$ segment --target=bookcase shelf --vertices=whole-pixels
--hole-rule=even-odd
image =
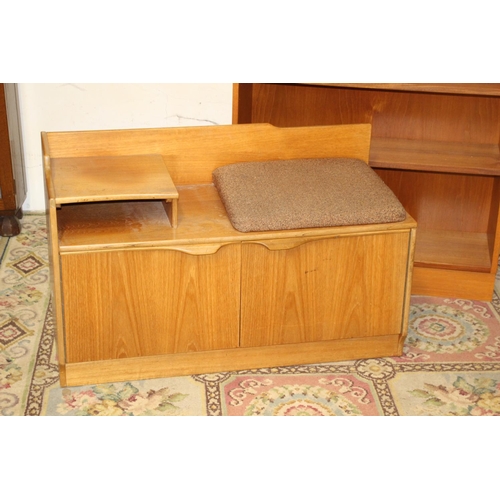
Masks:
[[[370,165],[375,168],[393,168],[401,170],[429,171],[447,173],[457,173],[473,175],[500,175],[500,152],[498,144],[477,144],[437,141],[429,141],[393,138],[385,138],[373,137],[370,158]]]
[[[448,231],[426,230],[419,231],[418,240],[415,251],[415,257],[420,267],[439,268],[489,273],[491,267],[491,257],[489,249],[489,243],[487,234],[483,233],[471,233],[455,231]]]

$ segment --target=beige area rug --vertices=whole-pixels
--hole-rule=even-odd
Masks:
[[[3,256],[0,269],[0,415],[7,416],[143,415],[228,416],[375,416],[464,415],[479,416],[500,415],[500,299],[496,293],[492,302],[412,296],[410,328],[403,356],[398,357],[242,371],[66,388],[59,387],[51,303],[49,299],[49,273],[45,215],[25,215],[21,235],[10,238],[6,247],[0,252]]]

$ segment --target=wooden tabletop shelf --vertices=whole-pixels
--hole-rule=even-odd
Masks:
[[[75,204],[73,211],[77,212],[83,209],[81,204],[90,203],[143,200],[161,200],[173,228],[177,226],[177,202],[179,195],[161,155],[149,155],[77,157],[65,158],[53,158],[51,167],[56,205]],[[95,212],[100,209],[90,208],[90,212]],[[102,208],[101,212],[106,212],[108,208]]]
[[[55,199],[57,204],[119,200],[158,199],[178,198],[177,191],[161,155],[136,155],[132,156],[113,156],[73,158],[55,158],[51,161],[55,192]]]
[[[165,246],[178,248],[184,245],[199,244],[199,253],[210,252],[222,244],[236,241],[276,239],[277,233],[269,231],[242,233],[233,228],[228,218],[227,213],[213,184],[202,184],[198,185],[178,186],[180,200],[178,214],[179,223],[177,228],[173,228],[166,217],[161,202],[153,200],[146,201],[70,204],[62,206],[58,211],[58,228],[59,246],[61,253],[81,252],[91,250],[102,250],[144,247],[156,248]],[[379,232],[389,230],[395,224],[378,224],[373,225],[341,227],[327,227],[279,231],[278,238],[320,237],[326,235]],[[398,227],[412,227],[414,221],[409,217],[406,223],[398,223]]]
[[[59,210],[58,223],[59,244],[61,253],[69,253],[100,249],[147,247],[180,247],[202,241],[205,246],[199,246],[199,253],[214,250],[209,246],[239,240],[270,237],[267,232],[243,235],[232,227],[215,187],[211,184],[177,186],[176,193],[182,200],[178,209],[179,227],[173,228],[165,212],[162,202],[154,197],[165,196],[167,191],[149,190],[152,199],[133,200],[132,190],[128,194],[129,200],[76,203],[64,203]],[[420,267],[489,273],[492,265],[488,234],[470,232],[434,230],[420,226],[415,251],[415,266]],[[311,229],[285,232],[287,237],[318,236],[336,232],[346,232],[343,228],[315,228]],[[377,154],[381,145],[393,144],[395,150],[402,153],[404,144],[418,141],[378,140],[371,152]],[[80,185],[80,200],[89,196]],[[461,149],[454,149],[451,143],[447,148],[451,155]],[[55,158],[54,163],[59,166],[68,166]],[[59,197],[60,201],[74,200],[69,197]],[[443,143],[433,149],[443,151]],[[106,158],[105,162],[109,165],[113,158]],[[384,161],[383,166],[390,166],[390,161]],[[405,156],[407,163],[410,156]],[[106,199],[113,195],[108,193]]]

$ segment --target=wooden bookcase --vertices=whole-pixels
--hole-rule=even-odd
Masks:
[[[372,139],[369,163],[398,197],[408,211],[418,222],[412,294],[456,297],[491,301],[498,263],[500,239],[499,227],[500,173],[500,84],[349,84],[319,83],[297,84],[244,83],[234,84],[233,123],[268,123],[283,127],[314,125],[372,123]]]

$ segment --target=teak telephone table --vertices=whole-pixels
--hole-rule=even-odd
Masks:
[[[396,355],[401,354],[407,329],[416,223],[409,215],[402,222],[366,225],[242,233],[232,227],[211,178],[214,168],[236,162],[302,158],[345,157],[368,160],[371,125],[281,128],[266,124],[240,125],[132,130],[42,133],[60,379],[63,386],[253,368]]]

